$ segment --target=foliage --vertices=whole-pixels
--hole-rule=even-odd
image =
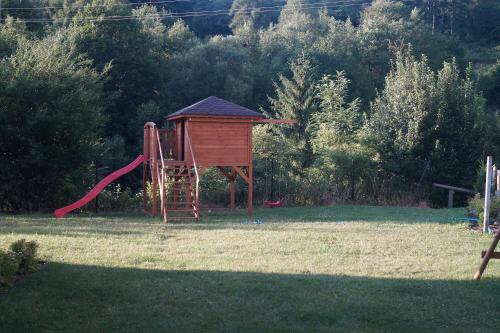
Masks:
[[[478,192],[474,197],[470,199],[468,203],[469,209],[475,212],[480,218],[481,221],[484,216],[484,204],[485,200]],[[500,216],[500,197],[493,196],[490,205],[490,220],[499,222]]]
[[[493,52],[498,41],[499,1],[421,0],[407,2],[384,0],[366,1],[355,6],[327,3],[321,9],[315,0],[188,1],[135,4],[114,0],[70,3],[44,0],[4,0],[0,28],[0,177],[0,211],[32,211],[50,209],[79,197],[93,182],[96,170],[99,177],[123,165],[140,152],[142,123],[152,120],[161,126],[166,115],[210,95],[215,95],[256,110],[264,110],[270,117],[296,119],[296,126],[277,126],[258,139],[278,140],[289,149],[276,172],[289,193],[289,201],[297,203],[352,199],[382,202],[394,193],[394,197],[418,190],[425,194],[431,181],[453,182],[466,187],[476,178],[478,162],[485,154],[499,155],[498,74],[496,56],[465,71],[464,49],[474,45]],[[270,160],[256,153],[256,199],[265,197],[266,165]],[[136,174],[121,178],[123,192],[138,193],[141,180]],[[217,178],[206,176],[207,188],[221,189],[211,198],[217,203],[226,197]],[[168,12],[188,13],[214,10],[231,15],[189,15],[175,19],[167,16]],[[418,185],[422,171],[430,161],[431,169]],[[258,140],[255,151],[263,153],[266,143]],[[472,68],[482,72],[478,88]],[[274,10],[257,10],[269,6]],[[414,55],[420,60],[407,60]]]
[[[12,243],[7,251],[0,250],[0,288],[12,286],[16,273],[23,274],[33,272],[38,270],[37,256],[38,243],[34,241],[26,241],[25,238]]]
[[[301,154],[302,166],[309,166],[311,159],[311,153],[309,137],[307,130],[313,113],[316,107],[315,94],[315,84],[313,68],[310,60],[303,54],[298,58],[290,63],[291,78],[290,79],[283,75],[279,75],[279,84],[275,82],[275,91],[276,97],[269,97],[270,107],[269,115],[279,119],[290,119],[296,121],[295,125],[279,127],[276,130],[288,139],[293,140],[298,148],[303,147]]]
[[[129,188],[123,189],[121,185],[118,184],[110,189],[106,189],[99,194],[99,209],[105,211],[132,211],[138,208],[140,203],[142,196],[134,195]]]
[[[0,288],[12,286],[13,280],[15,275],[19,268],[20,259],[18,257],[14,252],[10,251],[4,251],[0,250]]]
[[[75,52],[73,45],[62,31],[38,41],[20,41],[17,49],[11,57],[1,60],[0,65],[0,151],[0,173],[2,181],[0,188],[0,206],[3,211],[24,209],[30,211],[60,203],[65,199],[81,192],[83,185],[78,179],[85,179],[88,164],[95,152],[97,139],[104,119],[101,114],[101,75],[90,68],[87,60]]]
[[[455,61],[443,64],[443,68],[437,74],[431,70],[425,57],[417,61],[409,52],[400,52],[386,80],[385,87],[372,104],[370,118],[366,125],[365,137],[367,144],[378,151],[381,169],[392,177],[401,177],[416,183],[421,176],[423,166],[430,161],[432,166],[429,176],[441,183],[470,187],[474,181],[473,176],[476,172],[476,162],[481,156],[481,144],[478,139],[480,126],[484,118],[484,101],[477,92],[470,68],[462,76]]]
[[[10,245],[10,251],[16,255],[19,260],[19,264],[18,271],[22,274],[38,270],[36,259],[37,251],[39,246],[36,241],[26,241],[24,238],[15,242]]]

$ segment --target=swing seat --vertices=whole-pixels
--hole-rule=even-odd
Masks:
[[[263,203],[267,206],[271,208],[276,207],[281,207],[282,205],[281,201],[280,200],[276,201],[265,200]]]

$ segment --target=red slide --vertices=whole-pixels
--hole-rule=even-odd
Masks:
[[[141,165],[144,160],[144,155],[139,155],[134,161],[126,166],[115,171],[107,176],[103,179],[88,193],[83,197],[74,203],[62,208],[60,208],[54,211],[54,217],[59,218],[64,217],[66,214],[74,210],[83,206],[92,200],[108,185],[118,178],[128,173],[136,168]]]

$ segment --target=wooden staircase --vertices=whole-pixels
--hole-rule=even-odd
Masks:
[[[188,165],[169,165],[169,161],[164,161],[167,162],[162,165],[163,183],[163,204],[164,208],[163,215],[165,222],[180,220],[192,220],[199,221],[199,205],[196,192],[196,172],[194,172],[193,167],[189,167]]]
[[[158,212],[158,203],[157,198],[158,192],[160,197],[160,213],[163,218],[164,222],[179,220],[192,220],[199,221],[200,216],[199,211],[199,183],[200,179],[197,165],[188,133],[186,133],[184,139],[190,155],[189,162],[184,159],[182,151],[179,151],[179,143],[175,142],[176,134],[175,130],[159,130],[154,123],[150,122],[145,124],[144,129],[144,151],[143,192],[146,193],[146,184],[150,179],[153,189],[151,202],[151,215],[156,216]],[[143,200],[144,211],[147,205],[147,199],[144,195]]]

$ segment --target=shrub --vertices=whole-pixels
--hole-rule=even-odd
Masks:
[[[19,260],[19,265],[18,272],[25,273],[35,271],[38,269],[36,260],[36,256],[38,245],[35,241],[26,241],[25,239],[21,239],[11,244],[10,249],[17,257]]]
[[[0,250],[0,287],[4,287],[11,286],[13,281],[14,276],[18,270],[20,261],[18,257],[14,252],[10,251],[5,252]]]
[[[130,189],[123,189],[120,184],[118,184],[110,189],[104,190],[99,196],[99,208],[104,211],[129,211],[133,210],[137,208],[140,202],[132,193]]]
[[[476,213],[480,218],[481,221],[484,216],[484,198],[481,197],[480,194],[476,194],[469,202],[469,209],[476,212]],[[490,219],[495,221],[499,221],[500,215],[500,197],[493,197],[491,201],[490,210]]]

